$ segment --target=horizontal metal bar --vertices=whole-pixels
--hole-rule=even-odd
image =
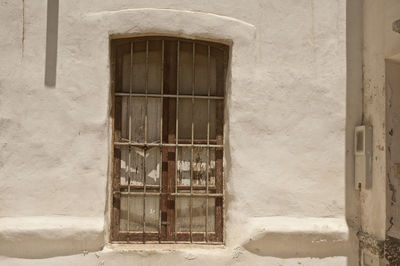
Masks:
[[[208,193],[202,193],[204,194],[196,193],[172,193],[170,194],[174,196],[191,197],[189,196],[198,197],[223,197],[224,195],[225,194],[215,193],[216,194]]]
[[[143,143],[115,142],[114,141],[114,145],[123,146],[127,146],[140,147],[144,148],[145,147],[176,147],[174,146],[181,147],[201,147],[208,148],[206,147],[215,148],[222,148],[225,146],[223,145],[201,144],[184,144],[166,143],[160,144],[162,143],[146,143],[148,144]]]
[[[113,194],[132,195],[146,196],[147,195],[151,196],[168,195],[178,196],[185,197],[191,197],[189,196],[196,197],[223,197],[224,195],[225,194],[215,193],[178,193],[180,192],[174,193],[152,192],[135,192],[129,191],[131,192],[123,191],[114,191]]]
[[[131,192],[126,192],[122,191],[122,192],[115,191],[114,194],[117,193],[119,193],[123,195],[151,195],[149,196],[153,195],[157,196],[162,194],[159,192],[135,192],[129,191]]]
[[[125,96],[130,97],[128,96],[135,97],[146,97],[163,98],[184,98],[193,99],[191,98],[198,99],[207,99],[224,100],[224,97],[222,96],[218,96],[196,95],[192,95],[172,94],[147,94],[131,93],[133,94],[117,92],[116,91],[115,96]]]
[[[151,243],[170,244],[174,244],[178,243],[179,244],[184,244],[203,245],[222,245],[222,242],[209,242],[201,241],[203,242],[195,241],[191,242],[187,241],[178,241],[180,240],[174,241],[162,241],[164,240],[158,241],[147,241],[146,239],[146,243],[153,244]],[[143,241],[112,241],[113,244],[143,244]],[[141,233],[141,231],[119,231],[125,233],[130,233],[134,232]],[[153,232],[146,232],[149,233],[158,233],[155,231]]]

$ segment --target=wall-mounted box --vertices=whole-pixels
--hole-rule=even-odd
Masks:
[[[372,184],[372,131],[372,127],[370,126],[364,125],[355,127],[354,140],[355,167],[355,189],[359,190],[363,188],[367,189],[371,188]]]

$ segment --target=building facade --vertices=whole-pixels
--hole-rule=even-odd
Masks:
[[[0,0],[0,170],[0,265],[265,265],[398,265],[399,209],[396,198],[398,189],[397,133],[398,55],[400,51],[400,34],[394,31],[400,8],[395,0],[373,0],[227,1],[132,1],[128,0],[106,1],[23,1]],[[361,176],[360,187],[355,179],[354,129],[361,125],[372,126],[369,173]],[[146,102],[140,109],[135,99],[141,98]],[[160,105],[152,105],[150,99],[159,99]],[[151,150],[158,152],[155,160],[149,155]],[[223,51],[223,59],[219,60],[218,51]],[[205,105],[196,109],[196,102]]]

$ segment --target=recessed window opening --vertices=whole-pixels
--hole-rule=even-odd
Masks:
[[[170,243],[221,243],[223,239],[223,153],[224,105],[225,85],[229,47],[218,43],[166,37],[141,37],[137,38],[112,40],[113,110],[113,147],[112,214],[111,237],[113,242]]]

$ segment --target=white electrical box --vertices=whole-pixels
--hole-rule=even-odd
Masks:
[[[364,125],[355,127],[354,140],[355,167],[355,190],[366,189],[370,189],[372,186],[372,127],[370,126]]]

